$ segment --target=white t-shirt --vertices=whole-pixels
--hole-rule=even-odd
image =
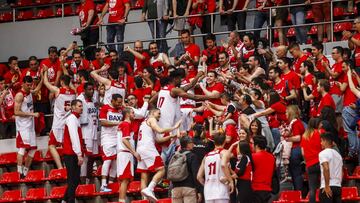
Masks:
[[[333,149],[329,148],[325,149],[319,153],[319,160],[321,168],[321,184],[320,189],[325,188],[325,181],[323,173],[323,168],[322,163],[327,162],[328,162],[329,166],[330,174],[330,186],[336,186],[341,187],[342,177],[343,160],[341,156],[337,151]]]

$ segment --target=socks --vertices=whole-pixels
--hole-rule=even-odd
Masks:
[[[127,202],[124,200],[126,199],[119,199],[118,202],[123,203]]]
[[[23,167],[18,165],[17,166],[17,172],[21,174],[23,174]]]
[[[25,167],[23,169],[23,175],[26,176],[28,174],[29,168]]]
[[[101,186],[107,186],[106,179],[102,179],[101,182]]]
[[[154,189],[157,184],[158,183],[156,183],[153,181],[151,181],[148,187],[151,191],[154,191]]]

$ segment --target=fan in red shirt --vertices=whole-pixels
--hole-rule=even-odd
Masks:
[[[278,65],[280,69],[281,69],[283,73],[281,76],[282,79],[286,81],[289,81],[289,83],[293,83],[292,84],[296,90],[299,90],[300,88],[301,83],[300,76],[295,72],[291,70],[290,71],[291,61],[289,58],[285,57],[280,59],[279,58]],[[300,72],[300,66],[299,68],[299,74]],[[301,67],[301,64],[300,65]]]
[[[317,88],[318,93],[322,96],[322,97],[318,106],[317,114],[318,116],[321,114],[321,110],[326,106],[328,106],[334,109],[335,110],[336,108],[335,103],[333,99],[329,93],[330,88],[330,84],[328,80],[322,79],[323,80],[319,80]]]
[[[150,87],[144,87],[143,77],[142,79],[140,76],[136,76],[134,79],[135,87],[134,91],[132,93],[137,99],[137,106],[140,107],[143,105],[144,101],[143,99],[145,95],[151,95],[152,91],[152,88]]]
[[[57,48],[53,46],[50,46],[48,50],[48,58],[42,60],[40,64],[40,72],[46,65],[48,72],[48,81],[54,85],[58,85],[60,76],[61,76],[62,72],[59,59],[58,56]]]
[[[288,46],[289,53],[293,56],[294,60],[293,65],[293,69],[298,75],[300,72],[300,67],[302,63],[308,59],[309,55],[304,54],[300,48],[299,44],[297,43],[293,43]]]
[[[26,68],[22,70],[21,78],[21,82],[25,76],[32,76],[30,77],[35,78],[40,79],[41,75],[39,68],[39,63],[37,57],[33,56],[32,56],[28,58],[29,64],[29,68]]]
[[[2,139],[7,138],[11,138],[15,137],[16,133],[15,123],[14,116],[14,106],[15,102],[14,100],[15,96],[15,92],[10,88],[5,85],[5,83],[4,78],[0,76],[0,128],[0,134]]]
[[[245,34],[243,37],[243,44],[244,46],[240,49],[240,53],[241,57],[244,62],[247,62],[249,58],[255,54],[255,48],[254,39],[253,35],[249,33],[250,34]]]
[[[133,67],[134,71],[133,75],[137,75],[140,73],[142,73],[144,68],[151,65],[150,64],[149,61],[150,61],[150,57],[148,53],[147,52],[143,50],[143,43],[139,40],[134,43],[134,49],[133,49],[128,46],[125,50],[126,51],[130,52],[134,57],[134,63]]]
[[[188,67],[188,72],[191,77],[195,77],[197,73],[197,67],[199,62],[200,54],[200,50],[199,46],[193,43],[191,43],[190,35],[190,31],[188,30],[184,30],[182,31],[181,32],[181,42],[183,45],[185,53],[178,58],[179,59],[175,58],[175,66],[178,66],[183,62],[187,63]]]
[[[312,48],[312,54],[315,60],[315,66],[318,72],[319,71],[325,73],[326,73],[326,66],[323,65],[331,63],[329,61],[323,53],[323,44],[320,42],[314,42],[312,45],[311,50]]]
[[[72,56],[72,60],[67,61],[66,65],[65,63],[66,68],[72,72],[74,74],[75,74],[80,70],[91,70],[90,67],[90,62],[85,59],[84,59],[80,50],[73,50]]]
[[[4,79],[5,79],[5,83],[12,86],[16,86],[19,87],[20,85],[20,80],[21,72],[18,66],[18,58],[15,56],[10,56],[8,60],[8,67],[11,69],[3,75]]]
[[[226,14],[226,18],[227,22],[228,30],[236,30],[236,24],[238,25],[237,29],[240,30],[245,30],[246,26],[246,12],[241,12],[233,13],[234,10],[238,11],[240,10],[244,10],[248,7],[249,1],[243,1],[245,0],[240,1],[230,0],[226,1],[220,0],[219,5],[219,12],[222,14]]]
[[[206,86],[202,83],[200,83],[200,87],[204,94],[204,95],[209,96],[211,96],[213,99],[208,100],[213,104],[222,105],[220,97],[223,92],[225,91],[224,86],[222,83],[216,81],[217,79],[217,73],[213,71],[209,71],[207,74],[206,81]],[[205,117],[209,117],[214,115],[210,110],[206,109],[205,108],[203,116]]]
[[[79,7],[79,14],[81,29],[82,29],[81,38],[83,42],[84,49],[85,55],[87,60],[94,60],[95,56],[94,57],[94,52],[96,48],[95,46],[89,47],[90,45],[94,45],[98,42],[99,38],[99,27],[95,26],[98,22],[99,21],[94,2],[93,0],[81,0],[81,3]]]
[[[296,90],[291,82],[288,82],[281,78],[280,77],[281,71],[279,67],[271,67],[269,70],[269,78],[273,83],[273,90],[275,90],[280,96],[283,100],[288,101],[293,100],[291,99],[296,99]]]
[[[356,32],[354,34],[349,31],[345,31],[343,32],[343,36],[348,39],[348,45],[351,50],[354,50],[355,60],[355,67],[360,67],[360,48],[359,44],[360,40],[360,20],[356,18],[354,21],[354,26],[353,26]],[[357,4],[359,4],[358,2]]]
[[[108,23],[115,23],[115,24],[107,26],[107,42],[110,43],[114,43],[115,41],[115,36],[117,42],[123,42],[124,38],[125,28],[125,23],[130,10],[130,0],[107,0],[105,5],[99,18],[99,24],[101,24],[106,13],[109,11]],[[124,48],[123,44],[119,44],[118,46],[117,44],[117,50],[121,55],[122,53]],[[109,49],[115,50],[115,45],[109,45]]]
[[[171,64],[169,58],[166,53],[160,53],[158,49],[158,46],[156,42],[152,42],[149,44],[149,48],[151,57],[149,63],[150,61],[150,66],[155,70],[156,74],[156,75],[160,77],[160,75],[168,76],[168,68]]]
[[[216,46],[216,39],[215,35],[211,34],[208,34],[205,38],[206,46],[207,48],[202,51],[202,55],[201,60],[203,64],[206,64],[207,70],[208,71],[214,70],[219,66],[218,59],[218,54],[226,50],[221,46]]]
[[[0,64],[0,75],[4,75],[9,71],[8,67],[4,64]]]

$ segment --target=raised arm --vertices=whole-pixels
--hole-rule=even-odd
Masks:
[[[57,86],[51,84],[48,80],[48,72],[46,67],[45,70],[43,72],[43,80],[44,84],[50,91],[51,92],[56,94],[57,95],[59,94],[60,90]]]
[[[191,89],[196,85],[198,81],[204,74],[204,72],[200,71],[199,71],[195,77],[191,80],[189,84],[181,88],[186,92]]]
[[[106,64],[100,68],[101,69],[91,71],[90,75],[98,82],[104,84],[106,88],[110,86],[111,85],[111,81],[110,80],[99,75],[100,72],[108,70],[110,66]]]

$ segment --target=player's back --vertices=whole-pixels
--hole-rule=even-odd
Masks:
[[[229,199],[229,193],[228,186],[220,182],[220,179],[225,177],[224,173],[221,167],[221,149],[215,149],[207,154],[204,158],[205,178],[204,192],[205,200],[227,199]]]
[[[147,119],[143,121],[140,126],[138,136],[137,148],[149,148],[155,146],[155,133],[153,130],[147,123],[148,120]]]
[[[70,107],[71,101],[75,99],[76,98],[76,94],[74,90],[65,88],[60,88],[60,90],[59,95],[55,98],[54,105],[54,113],[52,129],[62,129],[64,126],[65,118],[68,114],[69,113],[65,110],[69,109],[70,111]]]
[[[172,85],[168,85],[164,87],[163,87],[159,92],[157,104],[157,108],[160,109],[161,116],[159,122],[159,126],[163,128],[165,127],[169,127],[173,126],[175,122],[176,112],[179,108],[179,98],[177,97],[172,97],[170,93],[172,89],[172,88],[176,88]]]
[[[109,89],[105,90],[104,100],[104,104],[109,104],[111,103],[112,95],[115,94],[120,94],[123,98],[124,100],[125,96],[125,87],[123,83],[118,82],[114,80],[112,80],[111,83],[111,85]]]

